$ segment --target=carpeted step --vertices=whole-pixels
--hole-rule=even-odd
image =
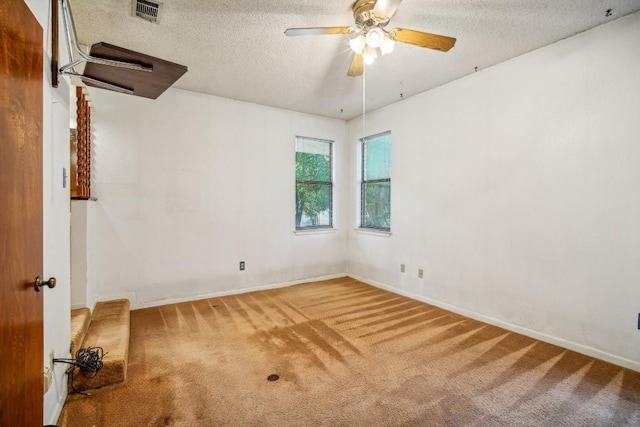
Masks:
[[[98,388],[122,382],[126,379],[129,348],[130,322],[130,310],[129,301],[125,299],[116,300],[97,303],[91,319],[90,325],[82,346],[83,348],[96,347],[101,347],[104,352],[103,367],[94,378],[87,378],[76,368],[74,376],[74,385],[77,390],[84,390]]]
[[[81,347],[90,324],[91,318],[91,313],[89,308],[79,308],[71,311],[71,334],[70,353],[72,357],[75,357],[75,352]]]

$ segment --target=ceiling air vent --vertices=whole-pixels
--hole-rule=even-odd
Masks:
[[[150,22],[157,23],[159,16],[159,11],[161,3],[149,1],[150,0],[134,0],[135,16],[139,17],[145,20]]]

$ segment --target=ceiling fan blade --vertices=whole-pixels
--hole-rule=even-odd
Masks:
[[[390,19],[395,13],[400,4],[401,4],[402,0],[377,0],[377,1],[373,9],[373,13],[377,16],[386,18]]]
[[[447,52],[449,50],[455,45],[456,40],[455,38],[434,34],[426,33],[418,31],[400,28],[390,31],[390,37],[399,42],[415,45],[421,47]]]
[[[355,77],[359,76],[363,74],[363,71],[364,63],[362,55],[358,54],[354,54],[354,56],[348,70],[347,75],[351,77]]]
[[[355,29],[351,27],[314,27],[310,28],[290,28],[285,31],[286,36],[297,36],[316,35],[347,34],[351,33],[355,31]]]

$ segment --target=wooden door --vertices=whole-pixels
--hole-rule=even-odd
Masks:
[[[42,42],[43,30],[23,0],[0,0],[0,426],[43,426],[43,292],[35,292],[34,279],[43,273],[42,174],[43,58]]]

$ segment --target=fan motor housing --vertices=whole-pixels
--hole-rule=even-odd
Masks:
[[[373,11],[377,0],[357,0],[352,7],[354,19],[358,28],[374,26],[385,26],[389,22],[389,18],[375,15]]]

